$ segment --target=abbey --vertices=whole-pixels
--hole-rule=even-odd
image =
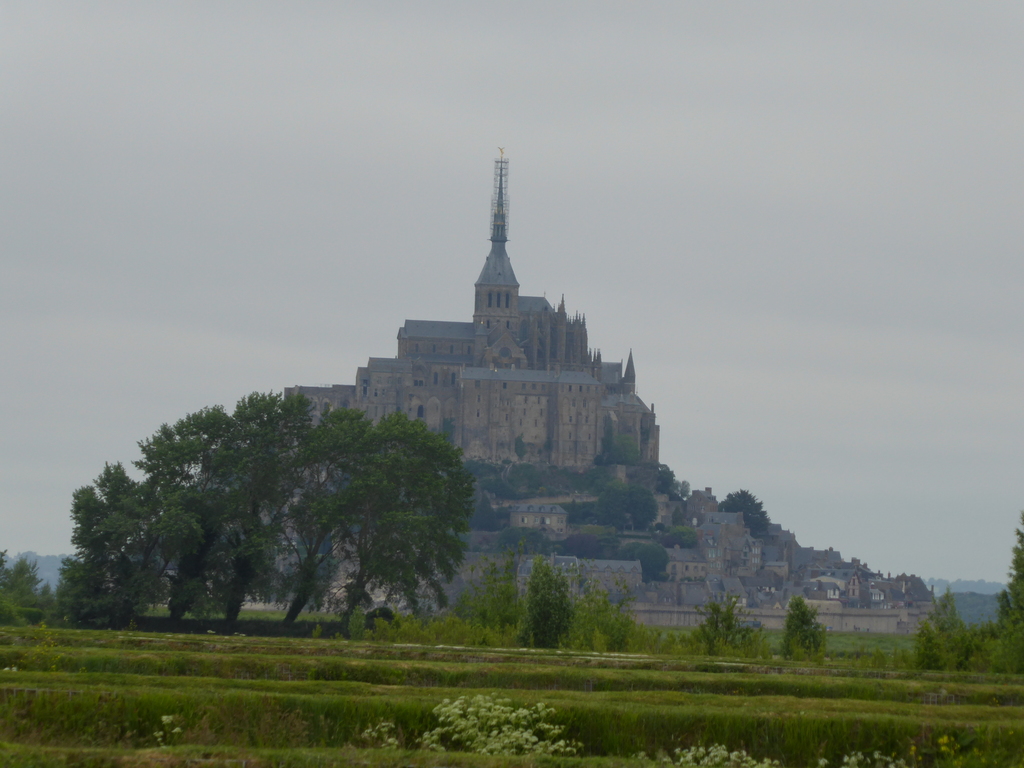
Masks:
[[[585,316],[567,314],[563,297],[556,309],[543,297],[522,295],[506,249],[508,210],[507,187],[508,159],[496,159],[491,222],[491,247],[474,287],[472,322],[407,320],[399,330],[397,355],[393,358],[370,358],[366,366],[358,368],[355,384],[324,387],[297,386],[284,389],[286,394],[303,393],[317,412],[340,407],[360,409],[373,419],[398,411],[424,421],[431,430],[447,432],[468,459],[546,462],[561,466],[586,467],[608,448],[606,442],[628,436],[639,450],[641,461],[659,461],[659,431],[653,410],[638,397],[632,351],[626,365],[602,362],[601,353],[589,348]]]

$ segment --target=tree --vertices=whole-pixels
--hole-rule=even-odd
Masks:
[[[955,596],[947,587],[946,592],[937,600],[931,614],[919,624],[914,640],[916,666],[921,669],[946,670],[962,670],[987,667],[991,661],[988,645],[996,637],[995,627],[990,624],[968,626],[962,619],[956,606]],[[1003,645],[999,654],[1001,663],[1005,663],[1007,646]]]
[[[1001,592],[998,597],[999,613],[998,620],[1003,627],[1024,627],[1024,510],[1020,514],[1021,528],[1015,529],[1016,543],[1013,547],[1011,562],[1006,589]]]
[[[361,412],[348,409],[336,409],[327,412],[301,443],[296,459],[302,474],[299,489],[289,505],[286,523],[281,530],[280,554],[284,557],[277,584],[278,601],[288,605],[284,623],[292,623],[309,603],[321,609],[328,599],[332,582],[341,563],[337,545],[349,520],[349,509],[358,502],[354,497],[352,478],[360,469],[367,436],[373,425]]]
[[[167,577],[169,593],[168,606],[172,620],[180,620],[187,612],[208,610],[212,601],[212,582],[225,560],[219,551],[229,512],[231,436],[233,426],[231,418],[221,406],[213,406],[185,416],[173,425],[163,424],[152,437],[138,443],[143,456],[134,465],[145,473],[154,490],[154,516],[160,520],[163,550],[174,565]]]
[[[529,554],[549,554],[552,550],[552,542],[538,529],[510,526],[503,529],[499,534],[496,541],[496,547],[498,552],[511,551],[522,551]]]
[[[745,613],[739,606],[738,596],[728,594],[722,602],[712,601],[697,609],[703,620],[693,634],[695,640],[707,655],[720,655],[730,650],[737,651],[749,646],[759,637],[759,632],[744,623],[743,617]]]
[[[499,530],[501,526],[501,522],[495,510],[484,493],[480,493],[477,498],[473,516],[470,521],[470,526],[471,530],[489,531],[495,531]]]
[[[783,653],[788,658],[799,657],[824,652],[826,644],[826,627],[817,621],[817,610],[808,605],[802,596],[794,596],[789,601],[784,628],[783,643]]]
[[[131,479],[121,464],[107,465],[94,484],[74,491],[72,508],[74,556],[65,560],[61,570],[61,584],[58,594],[58,606],[72,621],[99,627],[121,628],[165,596],[161,578],[169,563],[161,548],[161,533],[152,485]]]
[[[344,524],[336,533],[339,558],[344,563],[339,578],[346,618],[357,605],[369,605],[371,592],[382,593],[387,600],[400,598],[415,609],[425,593],[440,606],[447,604],[443,587],[453,577],[462,561],[464,546],[458,535],[469,531],[475,480],[462,466],[461,451],[439,435],[430,432],[422,422],[409,419],[398,411],[381,419],[366,435],[360,464],[350,481],[352,503],[347,507]]]
[[[566,638],[572,623],[573,609],[569,577],[538,556],[533,560],[531,573],[526,590],[523,621],[519,635],[520,641],[525,645],[542,648],[555,648]]]
[[[665,464],[658,464],[655,488],[655,493],[667,494],[671,500],[678,501],[682,501],[689,495],[690,487],[687,481],[677,481],[674,471]]]
[[[629,609],[632,600],[627,599],[612,605],[606,590],[592,585],[578,598],[573,607],[573,616],[568,638],[568,646],[578,650],[587,650],[621,652],[628,650],[628,645],[637,625]]]
[[[695,529],[687,526],[672,526],[659,537],[658,541],[662,546],[670,549],[678,546],[681,548],[693,548],[697,546],[697,538]]]
[[[750,535],[755,538],[763,538],[766,534],[771,521],[760,500],[749,491],[742,489],[736,492],[729,493],[718,507],[719,511],[730,513],[741,513],[746,527],[750,530]]]
[[[481,578],[470,583],[469,588],[460,596],[456,608],[457,615],[466,620],[484,627],[501,631],[517,627],[522,619],[522,602],[519,597],[516,573],[516,555],[511,551],[506,550],[501,561],[489,560],[483,564]]]
[[[225,551],[230,563],[230,570],[223,585],[221,599],[225,607],[225,618],[230,622],[235,621],[247,597],[256,593],[267,594],[271,587],[270,576],[273,572],[275,545],[283,527],[286,514],[301,482],[300,446],[305,440],[311,425],[308,399],[298,395],[284,398],[276,393],[253,393],[239,402],[232,416],[233,421],[229,513],[224,533]]]
[[[602,551],[600,541],[597,535],[589,533],[574,533],[565,538],[562,543],[562,549],[565,554],[577,557],[583,559],[600,559]]]
[[[996,652],[998,667],[1003,671],[1015,673],[1024,672],[1024,510],[1020,514],[1021,527],[1015,531],[1016,543],[1012,549],[1011,565],[1005,590],[998,595],[999,612],[996,630],[999,637]]]
[[[645,530],[657,516],[657,503],[652,493],[646,488],[636,485],[627,485],[617,481],[609,484],[601,493],[597,501],[596,514],[598,521],[601,525],[611,526],[621,530],[631,525],[634,529]]]
[[[639,560],[642,568],[644,582],[650,582],[664,580],[669,558],[665,548],[656,544],[637,542],[631,542],[624,545],[619,552],[619,558],[626,560]]]

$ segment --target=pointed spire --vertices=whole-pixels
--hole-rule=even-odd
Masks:
[[[632,350],[630,351],[625,371],[622,381],[625,383],[635,384],[636,378]]]
[[[507,182],[508,160],[504,156],[502,150],[502,156],[495,161],[495,190],[492,202],[492,233],[490,238],[492,242],[507,242],[508,204],[505,188]]]
[[[495,160],[494,191],[492,202],[491,240],[492,245],[476,285],[500,285],[519,286],[506,250],[508,219],[508,197],[507,193],[508,161],[502,151],[501,157]]]

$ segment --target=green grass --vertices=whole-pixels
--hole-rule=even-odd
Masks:
[[[369,765],[533,765],[529,760],[487,762],[472,756],[451,755],[441,764],[427,753],[351,750],[362,730],[384,719],[395,721],[408,747],[435,723],[431,710],[445,698],[497,691],[525,707],[541,701],[555,708],[568,736],[582,742],[585,756],[621,765],[640,750],[649,755],[683,746],[717,743],[796,766],[811,766],[822,756],[835,763],[853,750],[908,756],[913,747],[928,766],[936,761],[942,736],[963,745],[963,760],[992,758],[991,765],[1010,765],[1010,755],[1024,754],[1024,677],[920,672],[866,667],[852,657],[811,664],[733,659],[358,643],[324,639],[161,634],[19,628],[0,631],[0,668],[17,666],[19,671],[0,671],[0,741],[11,743],[27,764],[151,765],[184,764],[198,755],[250,755],[255,764],[333,765],[338,752],[325,762],[323,749],[342,750]],[[159,748],[156,736],[164,715],[173,715],[182,732],[171,747]],[[870,652],[899,652],[900,646],[877,643]],[[562,759],[549,764],[580,765],[581,761]]]

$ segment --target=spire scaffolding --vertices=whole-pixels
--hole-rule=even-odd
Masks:
[[[503,155],[495,160],[494,183],[494,192],[492,198],[492,219],[491,242],[507,242],[508,216],[508,199],[507,190],[508,168],[508,159]]]

